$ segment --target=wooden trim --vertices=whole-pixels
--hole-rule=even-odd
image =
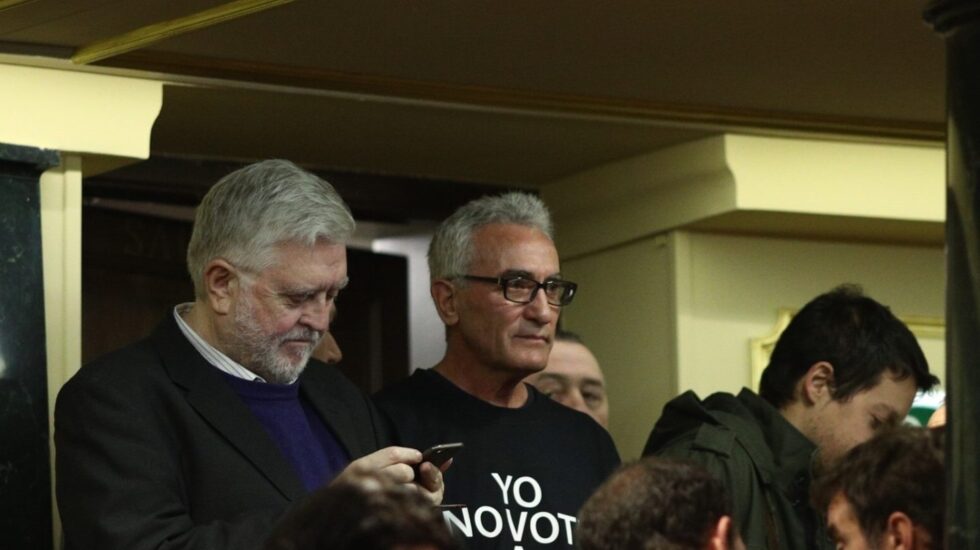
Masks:
[[[807,113],[719,107],[612,97],[592,96],[426,81],[286,65],[147,51],[135,51],[114,58],[109,65],[114,67],[231,81],[289,86],[302,89],[451,104],[479,108],[502,109],[570,116],[645,121],[695,129],[750,132],[764,130],[768,133],[809,134],[881,138],[922,142],[940,142],[945,140],[945,123],[846,116],[815,115]]]
[[[135,29],[126,33],[88,44],[77,49],[71,59],[74,64],[87,64],[141,48],[156,42],[182,34],[211,26],[285,4],[290,3],[295,0],[237,0],[182,17],[156,23]]]
[[[35,1],[36,0],[0,0],[0,11],[2,11],[19,6],[20,5],[28,3]]]

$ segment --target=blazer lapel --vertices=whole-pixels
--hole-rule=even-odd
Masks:
[[[332,392],[327,379],[323,376],[318,376],[317,368],[322,366],[311,362],[301,378],[301,392],[321,417],[347,452],[351,459],[359,458],[374,449],[365,449],[360,440],[357,429],[349,412],[339,407],[330,398]]]
[[[197,352],[183,334],[172,317],[168,317],[152,336],[165,367],[176,384],[186,389],[186,400],[209,424],[248,460],[288,499],[295,500],[307,493],[299,478],[278,447],[246,405],[221,378],[221,374]]]

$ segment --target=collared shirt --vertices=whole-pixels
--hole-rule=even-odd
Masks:
[[[219,370],[233,377],[254,382],[267,382],[262,378],[230,358],[204,340],[184,321],[181,314],[187,312],[193,307],[194,303],[183,303],[175,306],[173,314],[180,330],[196,350],[204,357],[207,362]]]

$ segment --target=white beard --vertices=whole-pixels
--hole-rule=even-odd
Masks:
[[[312,353],[323,336],[322,332],[299,326],[281,335],[271,335],[262,330],[255,318],[254,305],[246,294],[242,293],[234,315],[235,331],[232,346],[242,365],[263,378],[266,382],[278,384],[289,384],[297,380],[305,368]],[[309,344],[299,357],[291,357],[282,350],[283,343],[292,340],[308,340]]]

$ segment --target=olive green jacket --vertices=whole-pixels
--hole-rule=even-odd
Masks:
[[[650,436],[643,453],[699,463],[726,484],[733,504],[733,517],[749,550],[820,550],[833,548],[824,528],[823,519],[810,506],[808,491],[812,477],[810,468],[817,448],[774,408],[750,390],[744,388],[737,397],[726,393],[715,393],[702,402],[694,392],[688,391],[668,403]]]

